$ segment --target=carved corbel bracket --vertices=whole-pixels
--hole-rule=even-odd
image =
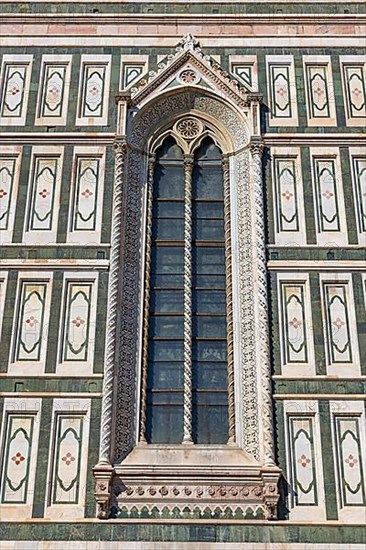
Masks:
[[[95,480],[95,489],[94,493],[97,505],[97,517],[100,519],[108,519],[109,513],[109,508],[111,493],[111,486],[112,480],[114,473],[114,468],[109,464],[104,464],[98,463],[93,469],[93,473]]]
[[[278,484],[281,473],[280,469],[276,467],[272,468],[267,468],[262,470],[261,473],[264,486],[263,495],[264,504],[266,515],[266,519],[271,520],[277,519],[277,507],[280,495],[278,488]]]

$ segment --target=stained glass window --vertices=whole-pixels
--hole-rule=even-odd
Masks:
[[[222,154],[210,138],[206,138],[194,154],[190,208],[191,238],[190,246],[191,260],[190,265],[185,264],[185,178],[184,155],[172,137],[168,137],[157,151],[154,170],[152,198],[151,254],[149,270],[149,304],[146,313],[148,321],[146,403],[146,417],[145,436],[148,443],[181,444],[183,439],[185,344],[184,308],[185,304],[184,273],[189,267],[191,286],[190,320],[191,386],[192,441],[197,444],[226,444],[228,437],[226,304],[225,253]]]

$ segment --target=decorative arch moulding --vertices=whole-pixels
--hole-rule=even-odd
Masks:
[[[115,149],[115,171],[107,329],[99,461],[94,470],[98,517],[138,517],[142,512],[154,517],[160,514],[183,518],[189,508],[190,517],[204,518],[217,510],[219,498],[228,502],[220,512],[221,517],[275,519],[279,495],[277,487],[280,471],[275,462],[270,365],[262,167],[263,144],[260,131],[260,94],[248,92],[202,52],[196,39],[188,34],[179,44],[175,52],[159,70],[140,82],[139,88],[118,96],[119,123]],[[229,413],[232,431],[228,445],[148,445],[141,437],[141,397],[144,318],[143,311],[146,243],[149,220],[149,183],[156,149],[165,135],[175,136],[188,159],[200,139],[200,133],[211,136],[223,153],[223,175],[226,192],[226,233],[230,240],[230,256],[226,266],[230,273],[232,288],[233,371],[228,380],[233,406]]]

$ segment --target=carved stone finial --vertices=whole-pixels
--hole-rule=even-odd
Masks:
[[[177,46],[176,50],[179,51],[192,51],[199,50],[199,41],[190,33],[188,33],[181,39]]]

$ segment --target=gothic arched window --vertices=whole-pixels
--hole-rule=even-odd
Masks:
[[[225,227],[223,155],[211,137],[205,137],[189,155],[185,154],[173,137],[169,135],[155,153],[148,190],[145,274],[144,343],[142,373],[142,393],[140,438],[148,443],[163,444],[193,443],[198,444],[226,444],[229,436],[228,415],[228,351],[227,328],[231,312],[227,312],[227,278],[225,258]]]

